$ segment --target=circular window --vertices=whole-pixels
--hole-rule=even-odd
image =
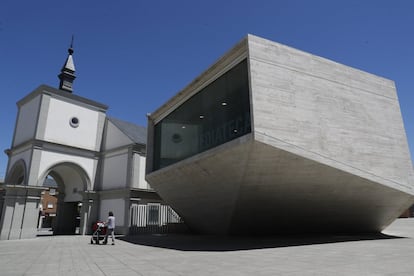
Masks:
[[[71,127],[75,128],[79,126],[79,119],[77,117],[73,117],[70,119],[70,123]]]
[[[179,143],[183,140],[181,136],[182,135],[180,135],[176,133],[174,134],[173,134],[171,138],[174,143]]]

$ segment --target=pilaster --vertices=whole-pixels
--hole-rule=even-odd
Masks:
[[[46,188],[21,185],[14,185],[6,184],[0,186],[2,199],[1,198],[2,210],[2,214],[0,224],[0,240],[9,240],[27,238],[34,238],[37,234],[37,221],[39,214],[39,205],[41,196],[41,192]]]
[[[98,217],[99,203],[99,194],[94,191],[88,190],[90,191],[84,191],[82,194],[83,199],[82,200],[82,207],[80,213],[81,218],[80,223],[80,229],[79,231],[81,235],[91,234],[92,232],[92,224],[96,221]]]

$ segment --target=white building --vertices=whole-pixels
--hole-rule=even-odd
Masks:
[[[11,149],[6,151],[9,157],[5,181],[0,187],[0,239],[14,239],[27,238],[36,236],[39,211],[39,201],[46,176],[52,177],[57,182],[59,195],[56,222],[54,234],[73,234],[80,218],[79,230],[81,234],[90,233],[92,224],[98,220],[106,220],[109,211],[113,211],[116,217],[116,233],[127,234],[132,226],[145,226],[146,213],[137,214],[136,210],[145,210],[148,203],[157,206],[162,202],[158,195],[150,188],[145,178],[146,128],[106,116],[107,106],[103,104],[72,94],[72,84],[75,77],[75,69],[72,56],[73,51],[70,47],[68,57],[59,76],[60,80],[60,89],[42,85],[17,102],[18,112]]]

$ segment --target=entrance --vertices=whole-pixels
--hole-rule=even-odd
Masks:
[[[80,218],[80,211],[78,202],[64,202],[58,204],[56,220],[53,229],[53,235],[68,235],[79,234]]]
[[[83,196],[88,186],[87,178],[83,170],[76,165],[68,163],[64,163],[55,166],[50,169],[43,183],[43,187],[48,188],[42,193],[41,202],[41,207],[39,213],[39,220],[38,227],[39,235],[49,234],[58,235],[67,235],[84,234],[88,230],[84,227],[86,219],[88,219],[87,211],[83,203]]]

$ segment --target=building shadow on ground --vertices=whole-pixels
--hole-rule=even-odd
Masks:
[[[180,234],[160,234],[127,236],[119,237],[119,239],[130,243],[161,248],[172,249],[183,251],[229,251],[248,250],[287,247],[334,243],[372,240],[395,239],[406,238],[395,236],[387,235],[380,233],[372,233],[360,235],[294,235],[272,236],[259,236],[255,237],[247,236],[218,236],[202,235]]]

